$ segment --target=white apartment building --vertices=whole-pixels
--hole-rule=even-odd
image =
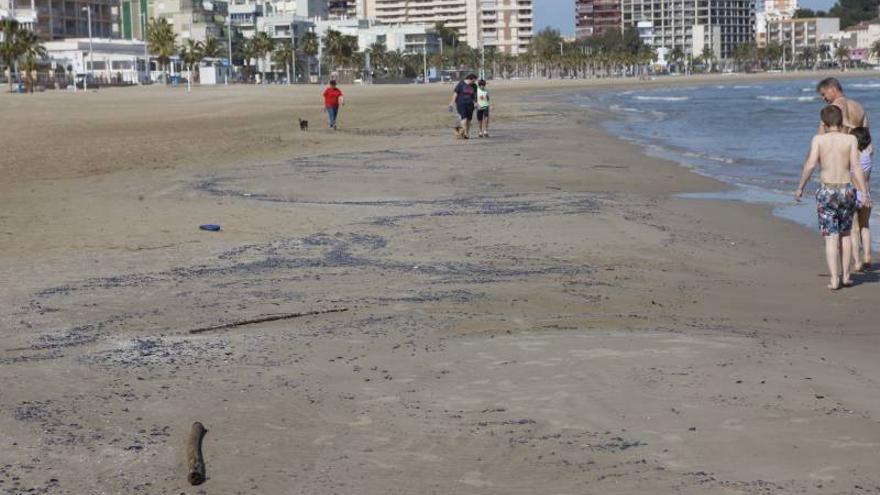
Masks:
[[[764,5],[763,12],[768,20],[773,20],[788,19],[792,18],[799,7],[798,0],[764,0]]]
[[[148,17],[166,18],[181,39],[191,39],[204,42],[208,38],[225,39],[225,28],[228,3],[196,0],[156,0],[148,2]]]
[[[518,54],[527,51],[533,35],[533,23],[532,0],[482,0],[480,5],[481,9],[480,26],[482,47],[494,47],[498,53]]]
[[[65,40],[45,42],[45,46],[49,60],[53,67],[60,67],[65,73],[69,67],[75,74],[88,74],[92,80],[113,81],[132,83],[138,83],[142,78],[145,65],[145,54],[144,42],[140,41],[113,39],[92,39],[91,44],[89,38],[70,38]]]
[[[807,47],[817,48],[824,39],[839,32],[839,18],[807,18],[793,19],[768,20],[767,31],[767,43],[774,42],[791,48],[792,52],[796,53]]]
[[[379,24],[374,21],[363,19],[340,19],[336,20],[314,20],[314,32],[322,39],[326,32],[331,29],[346,35],[358,37],[358,51],[364,51],[377,42],[383,43],[388,51],[401,51],[411,53],[421,53],[425,51],[430,54],[440,51],[440,40],[432,24],[411,24],[393,25]]]
[[[650,22],[653,26],[653,46],[658,49],[663,48],[670,50],[679,48],[692,57],[699,57],[704,47],[708,46],[720,60],[732,58],[735,47],[740,44],[753,41],[755,37],[755,0],[621,0],[622,12],[621,27],[625,29],[640,28]]]
[[[475,48],[486,47],[496,47],[500,51],[508,53],[520,53],[527,49],[533,34],[532,0],[357,0],[356,11],[360,18],[373,19],[384,24],[434,24],[439,22],[458,31],[460,40]]]
[[[34,1],[29,0],[16,2],[13,0],[0,0],[0,19],[12,18],[16,20],[27,29],[34,30],[37,23],[37,9]]]

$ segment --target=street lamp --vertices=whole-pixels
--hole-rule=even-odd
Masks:
[[[87,12],[88,33],[89,39],[89,59],[88,63],[89,67],[87,68],[86,75],[84,79],[84,90],[87,90],[87,81],[89,74],[91,74],[94,69],[93,54],[92,33],[91,9],[89,5],[82,7],[82,10]]]
[[[426,33],[423,45],[423,83],[428,85],[428,79],[427,56],[427,33]]]
[[[225,73],[225,78],[224,85],[228,85],[229,76],[232,66],[232,26],[231,12],[227,11],[227,24],[228,28],[227,32],[228,44],[228,61]]]

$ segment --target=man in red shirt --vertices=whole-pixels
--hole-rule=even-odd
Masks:
[[[339,109],[344,103],[343,93],[337,87],[337,83],[334,79],[329,82],[329,87],[326,88],[323,94],[325,107],[329,117],[330,128],[335,130]]]

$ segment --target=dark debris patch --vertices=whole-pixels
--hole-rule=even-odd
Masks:
[[[227,364],[231,358],[226,355],[229,344],[228,340],[201,340],[195,341],[186,339],[174,340],[163,338],[136,338],[123,343],[117,348],[103,351],[88,355],[81,358],[85,363],[106,367],[131,368],[152,368],[171,366],[187,366],[214,367]]]

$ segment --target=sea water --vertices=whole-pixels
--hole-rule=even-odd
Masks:
[[[684,196],[713,199],[728,199],[771,204],[775,214],[816,229],[815,205],[812,197],[818,178],[817,170],[802,203],[794,203],[793,196],[811,140],[819,126],[819,112],[824,105],[815,90],[817,78],[779,82],[711,84],[647,90],[610,91],[578,95],[577,104],[610,110],[619,117],[606,120],[603,124],[612,134],[640,144],[652,155],[674,160],[701,173],[718,179],[734,187],[722,193],[697,193]],[[876,75],[842,80],[845,94],[861,103],[873,122],[880,123],[880,77]],[[875,133],[876,146],[880,149],[880,128]],[[876,235],[876,247],[880,250],[880,235]]]

